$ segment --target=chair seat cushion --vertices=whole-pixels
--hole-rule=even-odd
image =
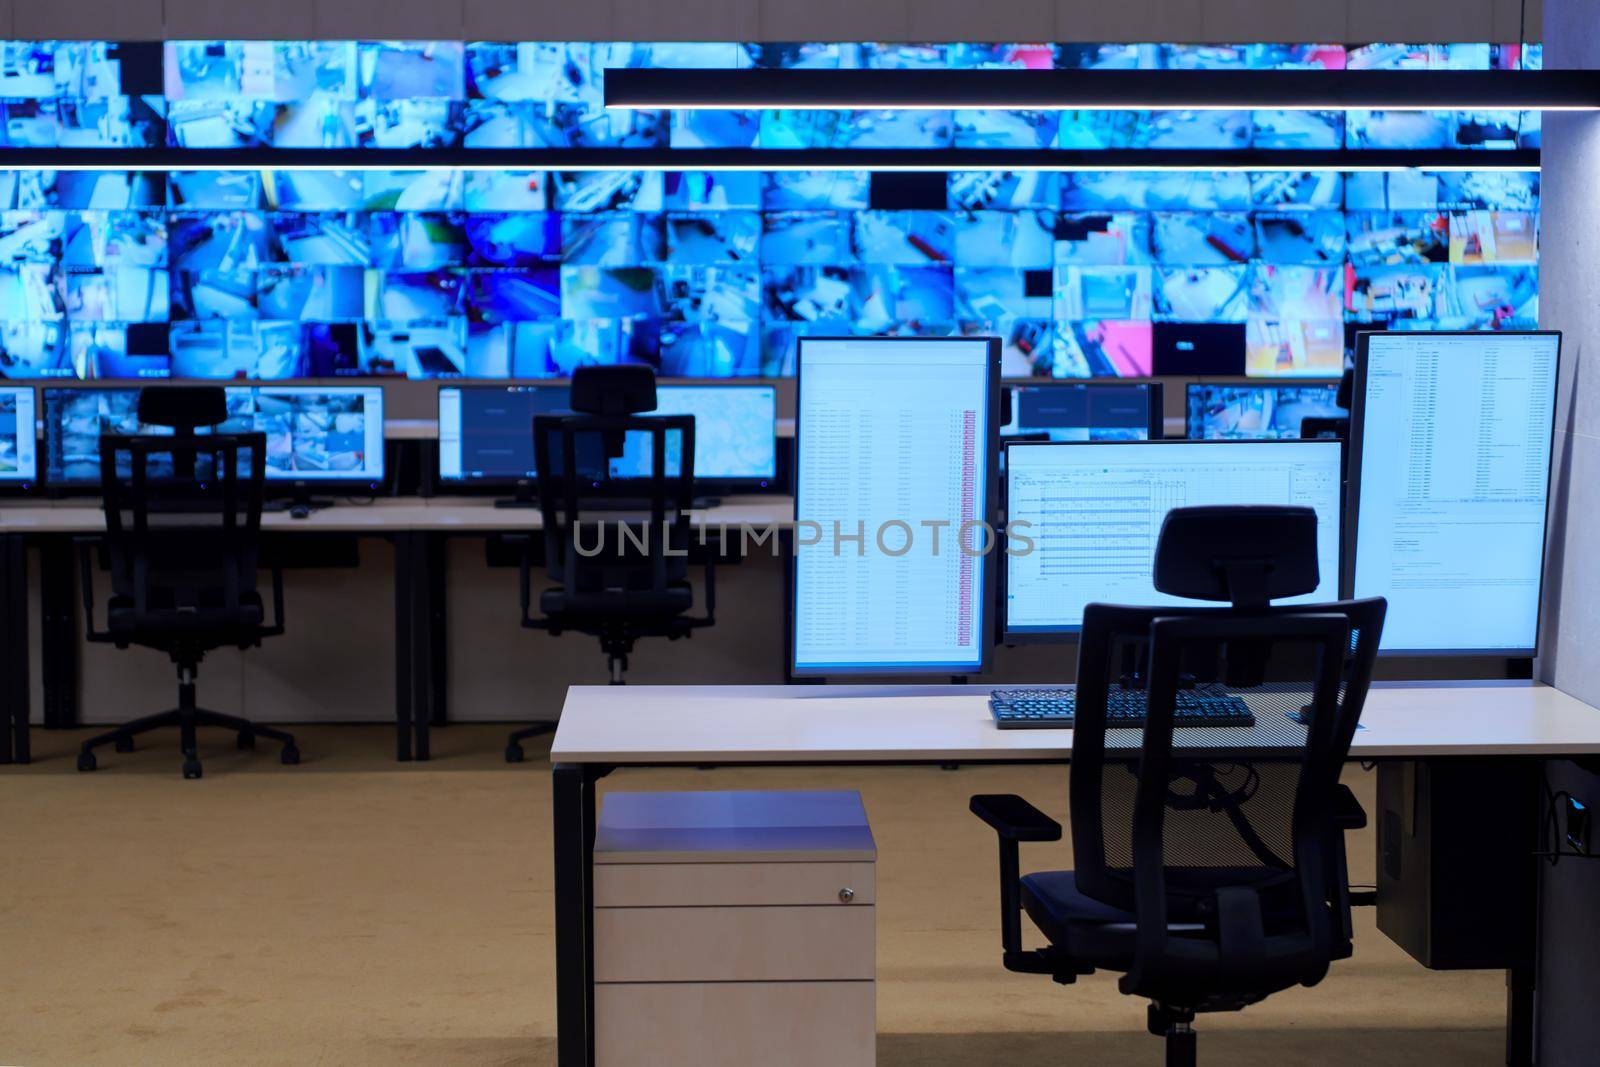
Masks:
[[[262,625],[266,616],[260,594],[252,592],[241,595],[241,604],[238,610],[202,606],[193,610],[181,610],[173,608],[153,608],[141,613],[137,612],[132,597],[113,596],[108,603],[107,626],[112,632],[122,634],[138,631],[189,631],[203,629],[227,630],[230,634],[242,629],[253,629]]]
[[[1047,871],[1025,875],[1020,881],[1023,907],[1028,916],[1053,945],[1081,962],[1116,969],[1126,969],[1135,952],[1136,916],[1088,897],[1079,890],[1074,871]]]
[[[540,597],[540,610],[547,616],[574,616],[588,618],[668,618],[688,612],[693,606],[692,586],[685,582],[669,584],[664,590],[609,590],[583,591],[569,594],[565,588],[557,587],[544,590]]]

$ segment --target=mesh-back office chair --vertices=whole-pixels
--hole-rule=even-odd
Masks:
[[[1312,985],[1352,949],[1343,833],[1364,824],[1364,815],[1339,778],[1370,682],[1385,610],[1383,599],[1272,607],[1269,600],[1313,592],[1317,586],[1315,513],[1302,508],[1190,508],[1169,513],[1157,547],[1155,588],[1184,598],[1231,601],[1229,608],[1150,608],[1092,605],[1086,609],[1081,641],[1069,795],[1075,870],[1018,875],[1018,842],[1060,839],[1061,827],[1018,796],[976,796],[970,807],[1000,835],[1003,961],[1008,970],[1051,975],[1063,984],[1101,968],[1120,971],[1122,992],[1151,999],[1148,1029],[1166,1038],[1168,1065],[1190,1067],[1196,1062],[1195,1013],[1237,1010],[1293,985]],[[1247,700],[1258,718],[1252,729],[1173,728],[1178,688],[1203,681]],[[1107,696],[1117,686],[1145,688],[1149,699],[1144,730],[1105,727]],[[1023,951],[1019,919],[1024,910],[1050,944]]]
[[[1302,419],[1300,430],[1300,439],[1334,439],[1348,441],[1350,420],[1347,415],[1340,417],[1312,416]],[[1336,393],[1336,405],[1348,413],[1351,408],[1353,389],[1353,370],[1345,370]]]
[[[634,641],[644,637],[683,638],[715,622],[715,552],[705,553],[705,616],[691,616],[695,598],[688,579],[689,515],[693,499],[695,426],[693,416],[647,416],[656,406],[654,371],[644,366],[603,366],[577,369],[571,387],[572,416],[536,416],[533,426],[546,573],[554,585],[539,594],[540,617],[531,616],[531,565],[525,554],[521,578],[522,624],[557,635],[569,630],[597,637],[608,660],[611,684],[623,684]],[[606,475],[613,459],[622,456],[631,437],[633,448],[648,440],[648,477],[611,479]],[[509,763],[523,759],[520,741],[554,730],[556,723],[544,721],[512,733],[505,753]]]
[[[283,632],[282,574],[272,567],[273,620],[270,625],[256,584],[267,439],[261,432],[195,435],[199,427],[219,425],[227,417],[225,395],[221,387],[158,387],[141,391],[138,412],[141,423],[173,429],[172,435],[104,435],[100,440],[103,501],[107,526],[105,545],[111,588],[104,631],[95,629],[92,546],[84,545],[79,558],[88,639],[124,648],[137,645],[166,652],[178,668],[179,707],[127,723],[83,742],[78,759],[79,771],[96,770],[95,748],[113,742],[117,751],[132,751],[134,735],[169,726],[179,726],[184,778],[202,777],[196,739],[197,726],[219,726],[236,731],[239,748],[252,748],[257,735],[282,743],[281,762],[295,764],[300,756],[292,735],[236,717],[196,708],[194,687],[198,665],[207,651],[227,647],[248,648]]]

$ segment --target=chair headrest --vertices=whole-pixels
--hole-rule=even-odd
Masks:
[[[574,371],[571,382],[569,404],[574,412],[595,415],[624,415],[655,410],[657,405],[655,375],[653,368],[640,365],[581,366]]]
[[[1354,378],[1354,369],[1346,369],[1342,375],[1336,393],[1336,405],[1347,412],[1351,410],[1353,396]]]
[[[225,389],[220,386],[161,386],[141,388],[138,400],[137,412],[139,421],[144,424],[171,428],[179,432],[193,431],[196,427],[217,425],[227,420],[227,407]]]
[[[1271,600],[1315,592],[1320,580],[1317,551],[1317,513],[1309,507],[1273,506],[1204,506],[1172,509],[1165,518],[1156,549],[1153,578],[1156,590],[1171,595],[1198,600],[1230,602],[1236,607],[1261,608]]]

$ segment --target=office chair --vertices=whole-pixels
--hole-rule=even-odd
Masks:
[[[521,572],[522,625],[557,635],[569,630],[597,637],[608,660],[610,684],[624,684],[629,654],[638,638],[682,639],[715,622],[715,552],[705,552],[705,616],[690,616],[695,599],[688,579],[689,513],[693,501],[695,424],[693,416],[647,416],[656,406],[654,372],[645,366],[580,367],[572,378],[570,404],[576,414],[536,416],[533,427],[546,572],[553,585],[539,594],[540,617],[531,616],[531,561],[525,552]],[[611,461],[623,455],[629,439],[650,444],[648,478],[611,479],[608,474]],[[511,733],[505,753],[508,763],[523,760],[521,741],[555,730],[555,722],[545,721]],[[619,509],[637,513],[625,519],[617,517]]]
[[[127,649],[132,644],[166,652],[177,667],[179,691],[176,709],[131,721],[83,742],[77,759],[80,772],[98,767],[94,749],[111,742],[119,752],[132,751],[134,735],[169,726],[179,727],[185,779],[203,776],[195,738],[197,726],[220,726],[236,732],[238,748],[252,748],[258,735],[281,743],[281,763],[298,764],[299,752],[292,734],[195,706],[196,669],[207,651],[227,647],[248,648],[283,632],[282,570],[272,567],[273,621],[269,626],[256,584],[267,438],[261,432],[196,434],[199,427],[215,427],[227,418],[225,394],[221,387],[160,387],[141,390],[137,415],[143,424],[171,428],[172,435],[103,435],[100,440],[102,488],[107,528],[104,543],[111,587],[104,631],[95,628],[92,545],[81,545],[80,572],[88,640]]]
[[[1315,513],[1302,507],[1178,508],[1165,518],[1154,561],[1154,588],[1184,598],[1229,602],[1224,608],[1088,606],[1081,637],[1069,801],[1075,869],[1019,876],[1019,842],[1059,840],[1061,826],[1019,796],[974,796],[970,808],[1000,835],[1003,966],[1012,971],[1050,975],[1063,984],[1099,969],[1119,970],[1121,992],[1150,999],[1147,1028],[1166,1039],[1168,1067],[1193,1067],[1197,1054],[1193,1020],[1198,1012],[1235,1011],[1293,985],[1314,985],[1352,946],[1343,834],[1364,824],[1364,814],[1339,778],[1370,682],[1386,605],[1380,598],[1315,605],[1271,606],[1270,600],[1310,593],[1318,586]],[[1257,716],[1255,728],[1173,730],[1178,689],[1198,681],[1247,699]],[[1148,724],[1140,730],[1106,727],[1106,700],[1116,687],[1145,689]],[[1040,949],[1022,948],[1020,917],[1024,911],[1049,942]]]
[[[1310,416],[1301,420],[1300,439],[1335,439],[1348,442],[1349,436],[1350,419],[1348,414],[1340,417]],[[1353,370],[1346,369],[1343,373],[1336,394],[1336,406],[1350,412],[1353,390]]]

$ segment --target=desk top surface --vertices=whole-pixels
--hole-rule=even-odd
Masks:
[[[491,499],[470,497],[379,498],[370,503],[341,503],[314,511],[299,520],[280,510],[263,514],[263,529],[279,532],[365,533],[379,534],[406,530],[432,532],[522,532],[542,528],[542,515],[538,508],[495,508]],[[0,533],[48,534],[53,533],[89,534],[104,531],[104,518],[97,499],[78,498],[69,500],[0,503]],[[793,521],[793,498],[786,495],[731,497],[716,506],[691,513],[691,521],[697,526],[788,527]],[[761,546],[771,552],[771,541]]]
[[[672,763],[836,763],[892,761],[1064,760],[1070,758],[1072,730],[997,730],[987,709],[988,686],[574,686],[569,689],[550,757],[556,762],[617,764]],[[1355,758],[1488,755],[1550,756],[1600,753],[1600,711],[1552,687],[1522,682],[1384,683],[1371,689],[1351,752]],[[1203,734],[1217,735],[1217,744],[1234,744],[1241,731],[1185,728],[1185,740],[1204,744]]]

